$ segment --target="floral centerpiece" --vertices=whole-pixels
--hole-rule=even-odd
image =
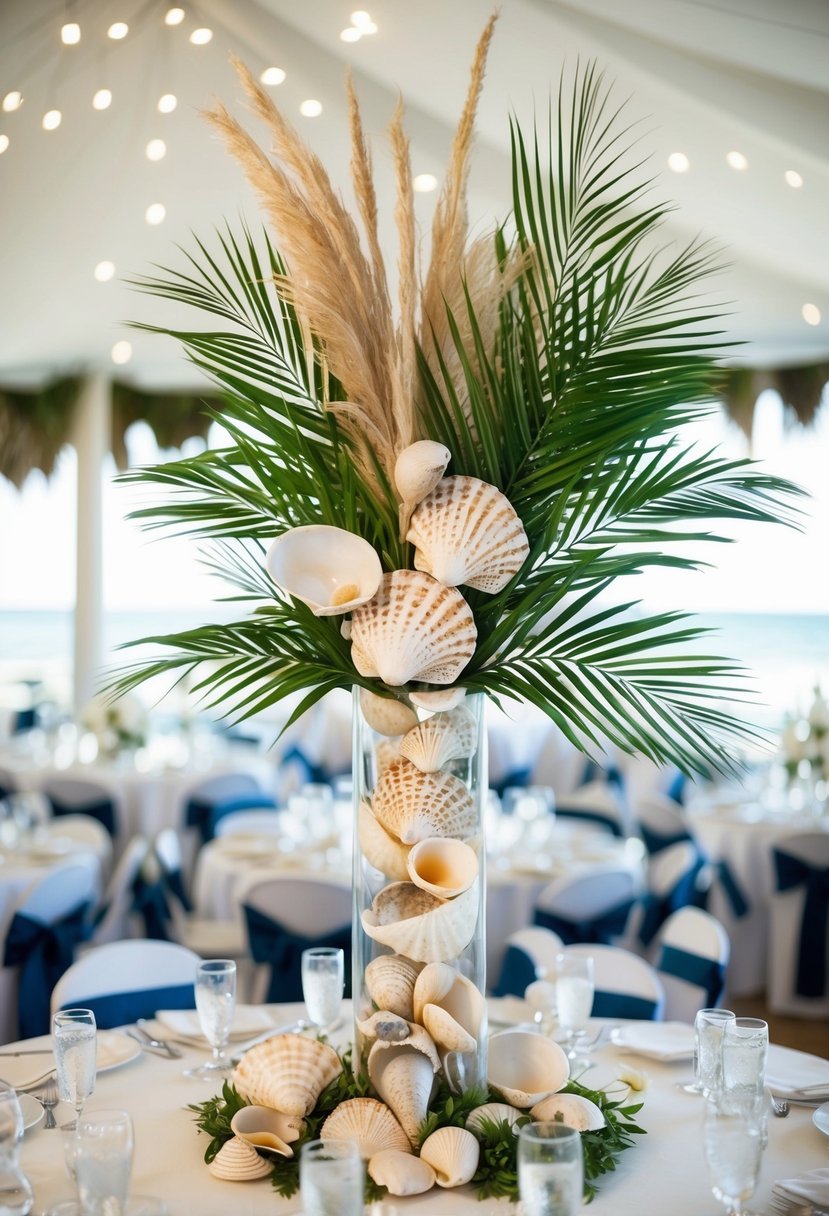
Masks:
[[[356,1021],[354,1068],[327,1046],[285,1035],[247,1054],[226,1094],[198,1111],[221,1176],[251,1177],[268,1171],[242,1133],[268,1126],[279,1141],[276,1185],[290,1188],[298,1143],[311,1134],[357,1138],[374,1184],[399,1194],[476,1180],[483,1193],[515,1194],[514,1125],[553,1110],[596,1138],[593,1178],[632,1140],[634,1110],[571,1087],[567,1057],[553,1041],[520,1034],[494,1037],[487,1065],[481,793],[486,784],[482,696],[532,701],[578,746],[590,752],[602,739],[690,771],[732,768],[732,743],[752,730],[720,703],[741,685],[733,663],[688,648],[703,632],[681,613],[644,614],[605,595],[614,581],[656,565],[694,568],[680,544],[711,537],[711,520],[787,518],[794,490],[751,465],[682,447],[679,430],[708,406],[718,340],[716,312],[697,308],[699,280],[714,264],[705,245],[661,249],[656,235],[668,208],[649,200],[608,89],[593,66],[577,71],[546,133],[511,125],[513,210],[502,226],[470,239],[466,195],[475,113],[495,18],[482,36],[432,226],[430,265],[419,275],[409,148],[400,105],[390,124],[399,244],[395,305],[381,252],[372,166],[356,96],[349,83],[355,220],[319,163],[242,64],[236,65],[252,111],[268,128],[270,156],[220,104],[207,116],[244,168],[278,234],[279,248],[223,233],[217,255],[200,243],[187,268],[140,281],[147,292],[211,314],[219,330],[149,329],[174,336],[225,391],[226,447],[132,475],[170,491],[167,500],[138,513],[151,527],[169,525],[215,543],[210,560],[253,610],[241,620],[154,639],[166,652],[121,674],[121,692],[154,675],[198,673],[197,693],[240,719],[302,692],[292,720],[336,687],[356,689],[354,1002]]]
[[[146,744],[148,721],[145,708],[136,696],[126,694],[113,701],[102,694],[93,698],[86,706],[81,715],[81,726],[93,734],[97,741],[99,754],[115,759],[123,752],[134,751]]]
[[[806,716],[787,714],[780,739],[779,752],[789,786],[794,787],[799,780],[806,781],[817,801],[826,800],[825,784],[829,778],[829,707],[818,683],[814,689],[812,701]],[[818,796],[819,783],[824,783],[822,795]]]

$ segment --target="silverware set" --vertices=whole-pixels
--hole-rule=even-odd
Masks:
[[[57,1086],[55,1078],[53,1077],[46,1082],[41,1094],[36,1095],[38,1100],[45,1110],[44,1130],[51,1130],[57,1128],[57,1123],[54,1114],[54,1110],[57,1106],[60,1100]]]

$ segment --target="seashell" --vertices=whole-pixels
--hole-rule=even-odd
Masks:
[[[388,768],[376,785],[372,799],[372,811],[379,822],[403,843],[410,845],[434,836],[468,838],[474,833],[477,823],[474,799],[464,783],[450,773],[422,773],[405,759],[399,759]]]
[[[529,553],[529,543],[521,520],[504,494],[495,487],[475,477],[455,476],[442,479],[420,503],[412,514],[406,539],[416,546],[414,564],[416,569],[429,574],[447,586],[467,585],[491,594],[501,591],[520,569]]]
[[[435,1173],[431,1166],[426,1162],[408,1152],[403,1152],[396,1150],[385,1150],[374,1155],[368,1163],[367,1172],[376,1184],[385,1187],[391,1195],[398,1197],[420,1194],[432,1188],[435,1183]]]
[[[569,1078],[569,1061],[563,1049],[551,1039],[532,1032],[515,1030],[502,1032],[490,1038],[488,1050],[488,1078],[490,1086],[499,1092],[508,1103],[519,1108],[529,1108],[563,1087]]]
[[[373,1002],[382,1010],[391,1012],[410,1022],[414,1019],[413,1004],[414,985],[421,967],[406,958],[393,954],[380,956],[369,963],[365,971],[365,981],[368,992]]]
[[[371,865],[389,878],[398,881],[406,881],[409,876],[407,861],[409,849],[389,834],[381,824],[377,822],[369,806],[365,801],[361,801],[358,812],[358,834],[361,851]]]
[[[360,705],[365,721],[377,733],[388,737],[404,735],[419,723],[417,717],[411,708],[396,698],[379,696],[365,689],[360,689]]]
[[[287,1115],[264,1106],[248,1105],[237,1111],[231,1122],[231,1129],[237,1137],[262,1151],[289,1158],[293,1156],[291,1144],[298,1140],[304,1127],[303,1121],[297,1117]]]
[[[393,1044],[376,1041],[369,1052],[368,1067],[369,1078],[376,1091],[397,1117],[412,1146],[418,1144],[420,1125],[427,1116],[435,1082],[435,1073],[439,1065],[439,1057],[433,1044],[421,1027],[417,1027],[421,1038],[402,1044]],[[428,1039],[429,1054],[415,1044],[419,1041],[424,1048]]]
[[[397,882],[386,887],[375,896],[371,909],[376,925],[386,926],[423,915],[442,906],[442,900],[408,882]]]
[[[452,710],[462,703],[467,691],[461,687],[455,687],[436,690],[410,691],[409,698],[414,706],[430,712],[439,712]]]
[[[451,760],[470,758],[477,749],[478,726],[475,717],[464,707],[460,706],[449,712],[436,715],[408,730],[399,745],[399,753],[424,773],[437,773]]]
[[[487,1010],[485,998],[471,980],[445,964],[429,964],[421,973],[415,985],[414,998],[415,1018],[424,1024],[435,1043],[445,1050],[464,1053],[474,1051],[479,1040],[486,1031]]]
[[[471,657],[476,646],[477,632],[472,612],[460,593],[439,583],[427,574],[410,570],[399,570],[383,576],[379,589],[370,601],[355,609],[352,619],[351,657],[359,674],[366,677],[378,677],[390,686],[402,686],[413,680],[452,685]]]
[[[371,1050],[374,1054],[375,1059],[385,1052],[402,1046],[409,1050],[416,1051],[428,1058],[434,1073],[440,1070],[441,1063],[440,1056],[434,1043],[425,1028],[415,1023],[409,1023],[407,1037],[396,1042],[378,1037]]]
[[[273,1168],[271,1164],[260,1156],[253,1147],[244,1140],[234,1136],[223,1145],[208,1166],[209,1172],[217,1178],[232,1181],[245,1181],[263,1178],[269,1175]]]
[[[491,1102],[474,1109],[467,1118],[465,1127],[474,1133],[483,1131],[485,1122],[490,1122],[497,1125],[506,1120],[516,1136],[518,1131],[517,1124],[522,1118],[527,1119],[527,1114],[505,1103]]]
[[[376,770],[376,780],[379,781],[392,765],[399,760],[399,755],[396,744],[390,739],[384,739],[379,741],[374,750]]]
[[[408,1038],[410,1034],[410,1028],[409,1021],[387,1011],[383,1010],[376,1012],[366,1019],[356,1022],[360,1031],[366,1038],[375,1038],[385,1042],[400,1042]]]
[[[451,458],[450,450],[436,441],[428,440],[420,440],[410,445],[401,452],[396,461],[394,471],[394,482],[403,503],[414,505],[418,503],[438,485]]]
[[[348,1100],[339,1104],[324,1122],[320,1131],[320,1140],[347,1140],[356,1142],[362,1158],[367,1160],[376,1153],[388,1149],[395,1149],[405,1152],[409,1149],[408,1139],[397,1119],[388,1106],[372,1098],[365,1097]]]
[[[463,1185],[471,1180],[478,1166],[480,1151],[479,1143],[472,1133],[460,1127],[443,1127],[428,1136],[421,1148],[420,1159],[427,1162],[435,1171],[437,1185],[447,1188]]]
[[[340,629],[341,636],[347,641],[351,641],[351,632],[352,628],[350,619],[344,619],[341,624]]]
[[[266,563],[269,574],[278,587],[289,595],[306,603],[316,616],[338,615],[353,611],[371,599],[377,591],[383,575],[379,557],[371,545],[358,535],[340,528],[324,525],[308,525],[289,529],[274,540],[268,549]]]
[[[378,894],[370,910],[365,910],[360,914],[364,931],[373,939],[410,959],[420,962],[444,962],[456,958],[472,939],[478,915],[478,880],[468,890],[452,901],[442,902],[411,884],[393,884],[417,893],[420,901],[432,901],[428,907],[407,894],[400,897],[385,898],[388,888]],[[391,921],[387,920],[391,906],[408,909],[409,915]],[[419,912],[413,911],[418,905],[423,909]],[[379,902],[379,911],[373,906]]]
[[[565,1094],[557,1093],[546,1098],[534,1106],[530,1112],[534,1120],[546,1122],[560,1122],[580,1132],[598,1130],[605,1126],[606,1120],[600,1108],[590,1100],[578,1094]]]
[[[406,863],[408,876],[415,885],[440,898],[450,899],[468,889],[477,877],[479,869],[478,857],[474,849],[462,841],[444,837],[433,837],[419,842],[410,849]]]
[[[342,1064],[335,1050],[324,1043],[295,1034],[276,1035],[244,1053],[233,1074],[233,1084],[248,1101],[291,1115],[302,1117],[312,1111],[322,1090],[342,1071]]]

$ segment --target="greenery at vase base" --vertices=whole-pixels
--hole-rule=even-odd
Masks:
[[[561,1092],[581,1095],[595,1103],[603,1112],[607,1125],[600,1130],[581,1133],[585,1175],[584,1202],[590,1202],[598,1191],[597,1180],[615,1169],[618,1156],[634,1143],[634,1137],[645,1133],[634,1120],[643,1103],[627,1104],[612,1099],[603,1091],[593,1091],[572,1080]],[[302,1146],[318,1138],[325,1119],[342,1101],[373,1095],[367,1076],[353,1071],[351,1048],[340,1055],[343,1071],[321,1094],[313,1111],[305,1118],[302,1136],[292,1146],[292,1158],[266,1156],[273,1164],[272,1185],[285,1199],[299,1191],[299,1159]],[[519,1199],[517,1171],[517,1133],[505,1122],[484,1121],[482,1128],[474,1133],[480,1144],[479,1166],[471,1182],[480,1198],[507,1198],[514,1202]],[[485,1103],[503,1101],[498,1094],[485,1088],[467,1090],[463,1095],[453,1094],[441,1078],[428,1115],[421,1128],[419,1144],[440,1127],[464,1127],[471,1112]],[[235,1114],[247,1104],[230,1082],[224,1082],[221,1094],[187,1108],[195,1113],[198,1129],[211,1137],[203,1158],[209,1163],[233,1134],[230,1124]],[[366,1174],[365,1202],[381,1199],[387,1192]]]

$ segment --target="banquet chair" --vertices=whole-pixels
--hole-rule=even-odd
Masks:
[[[626,816],[619,792],[605,781],[596,779],[588,782],[558,800],[556,804],[556,819],[576,820],[595,826],[621,838],[627,836],[627,827]]]
[[[660,929],[657,939],[656,968],[665,990],[665,1019],[693,1022],[699,1009],[720,1007],[723,999],[730,948],[728,935],[720,923],[706,911],[695,907],[685,907],[670,915]]]
[[[5,799],[16,792],[16,782],[10,773],[4,769],[0,769],[0,800]]]
[[[666,999],[664,987],[655,969],[639,956],[619,947],[588,944],[577,944],[565,947],[565,955],[594,958],[594,996],[591,1016],[596,1017],[659,1021],[663,1019]]]
[[[606,867],[580,875],[565,876],[551,881],[541,892],[536,901],[533,918],[534,924],[547,928],[557,934],[566,945],[578,942],[591,942],[611,945],[625,935],[628,920],[638,895],[637,882],[631,870],[619,867]]]
[[[584,754],[577,749],[565,737],[557,727],[553,726],[543,740],[529,779],[530,784],[550,787],[554,790],[556,801],[563,801],[582,784],[585,762]]]
[[[154,941],[122,941],[105,945],[89,951],[67,970],[52,992],[51,1005],[52,1013],[64,1008],[88,1008],[93,1010],[98,1028],[109,1029],[144,1018],[151,1018],[161,1009],[195,1009],[194,983],[200,958],[193,952],[177,944]]]
[[[629,940],[637,938],[646,951],[650,948],[661,926],[671,914],[686,906],[700,906],[706,895],[700,884],[705,862],[695,842],[687,839],[668,846],[649,858],[646,873],[646,892],[631,918]]]
[[[142,926],[135,908],[134,887],[139,877],[142,865],[149,851],[149,842],[142,836],[135,836],[127,844],[114,869],[96,916],[91,938],[92,945],[98,946],[127,938],[142,936]]]
[[[675,844],[687,841],[694,841],[694,837],[679,805],[666,794],[652,793],[648,796],[630,802],[631,815],[633,826],[638,829],[648,854],[653,855]]]
[[[560,936],[549,929],[539,926],[526,926],[513,933],[507,938],[506,949],[498,981],[491,991],[494,996],[516,995],[522,997],[530,984],[547,974],[554,974],[556,957],[563,951],[564,944]]]
[[[113,852],[112,838],[104,826],[95,817],[80,813],[61,816],[55,827],[55,835],[68,838],[77,846],[93,853],[98,859],[102,873],[105,877],[109,875]]]
[[[829,832],[794,833],[778,839],[772,850],[775,885],[770,902],[767,997],[771,1011],[805,1017],[826,1018],[829,1014]]]
[[[350,987],[352,896],[350,884],[331,880],[284,876],[258,877],[254,874],[240,890],[239,898],[244,914],[250,955],[261,968],[255,977],[251,995],[253,1002],[286,1002],[302,1000],[301,969],[301,953],[306,948],[327,946],[343,948],[346,958],[345,973],[347,994]]]
[[[264,808],[276,809],[274,801],[260,786],[256,779],[248,773],[229,773],[210,778],[190,790],[185,809],[185,823],[187,827],[198,829],[202,843],[206,843],[214,838],[219,821],[226,815],[243,809]]]
[[[110,790],[96,783],[69,777],[51,778],[43,786],[43,791],[51,806],[52,814],[56,817],[72,814],[86,814],[99,821],[112,837],[117,836],[119,828],[116,802]]]
[[[6,928],[0,982],[0,1041],[4,1042],[49,1032],[49,995],[56,982],[73,961],[76,946],[88,934],[90,914],[97,898],[99,877],[97,865],[77,863],[54,868],[33,883],[17,900]]]
[[[278,835],[282,833],[281,817],[276,808],[260,810],[240,810],[229,813],[222,817],[216,825],[215,836],[219,838],[225,836],[237,834],[266,835]]]

